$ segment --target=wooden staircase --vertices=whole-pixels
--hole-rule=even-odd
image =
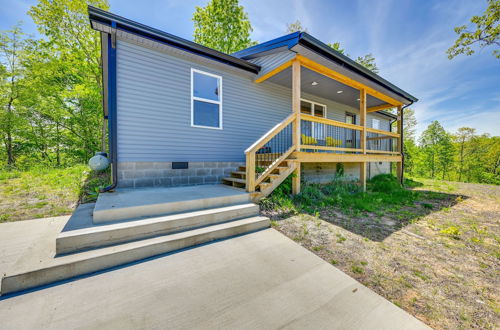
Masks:
[[[283,182],[296,168],[296,162],[292,159],[285,159],[278,164],[270,173],[266,175],[266,178],[261,181],[256,185],[255,190],[251,195],[253,200],[257,201],[267,196]],[[247,171],[246,166],[240,166],[238,170],[232,172],[230,177],[223,178],[222,182],[227,185],[242,189],[246,189],[247,179],[246,181]],[[265,164],[269,166],[271,164]]]

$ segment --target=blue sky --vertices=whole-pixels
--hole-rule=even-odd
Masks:
[[[456,37],[453,27],[467,23],[471,16],[482,13],[486,7],[486,0],[445,0],[441,1],[419,0],[357,0],[337,0],[333,1],[307,0],[239,0],[248,13],[254,29],[252,39],[262,42],[285,34],[286,24],[299,19],[312,35],[325,42],[339,41],[352,57],[372,53],[380,69],[380,75],[419,98],[419,102],[414,105],[419,123],[418,129],[419,133],[433,120],[439,120],[446,129],[452,132],[462,126],[474,127],[481,133],[500,135],[500,62],[491,55],[492,49],[486,48],[472,56],[461,56],[449,61],[445,53]],[[191,19],[195,6],[204,6],[208,0],[110,0],[112,12],[182,37],[192,40],[193,24]],[[0,0],[0,30],[6,30],[22,19],[26,33],[36,33],[34,24],[25,13],[35,1],[25,0]]]

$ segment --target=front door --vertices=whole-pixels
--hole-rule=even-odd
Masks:
[[[356,130],[348,130],[350,131],[346,133],[346,147],[349,148],[356,148]],[[356,125],[356,115],[351,113],[346,113],[345,123]]]

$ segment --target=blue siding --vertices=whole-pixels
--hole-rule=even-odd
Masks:
[[[259,84],[253,82],[255,76],[245,73],[222,69],[218,66],[212,67],[176,56],[120,40],[117,43],[118,152],[119,162],[128,162],[217,161],[244,161],[244,150],[280,121],[291,113],[291,89],[267,82]],[[223,130],[191,127],[191,90],[190,73],[191,67],[222,76],[223,82],[222,90]],[[358,110],[329,100],[306,94],[302,97],[327,105],[327,118],[345,122],[345,112],[358,113]],[[259,64],[272,63],[288,59],[289,53],[271,55]],[[381,120],[381,129],[385,129],[389,122],[385,117],[370,113],[367,124],[371,128],[371,117],[376,116]]]
[[[269,83],[255,84],[252,76],[212,68],[144,47],[119,40],[117,48],[118,102],[118,156],[120,162],[163,161],[244,161],[244,150],[273,126],[291,113],[291,91],[283,87]],[[219,130],[191,127],[190,72],[191,67],[223,76],[223,129]]]

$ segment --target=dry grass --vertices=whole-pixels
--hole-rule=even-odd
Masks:
[[[95,188],[104,184],[110,180],[107,172],[99,174],[91,173],[86,165],[77,165],[66,168],[35,168],[25,171],[0,171],[0,222],[14,221],[65,215],[71,214],[78,203],[91,201],[96,198]]]
[[[472,328],[491,329],[498,328],[500,317],[500,279],[499,275],[500,263],[500,187],[496,186],[474,184],[446,183],[420,179],[425,185],[415,189],[426,192],[411,206],[393,207],[382,211],[355,213],[333,207],[323,207],[316,215],[301,214],[272,222],[275,228],[421,320],[433,328],[442,329],[461,329]]]

